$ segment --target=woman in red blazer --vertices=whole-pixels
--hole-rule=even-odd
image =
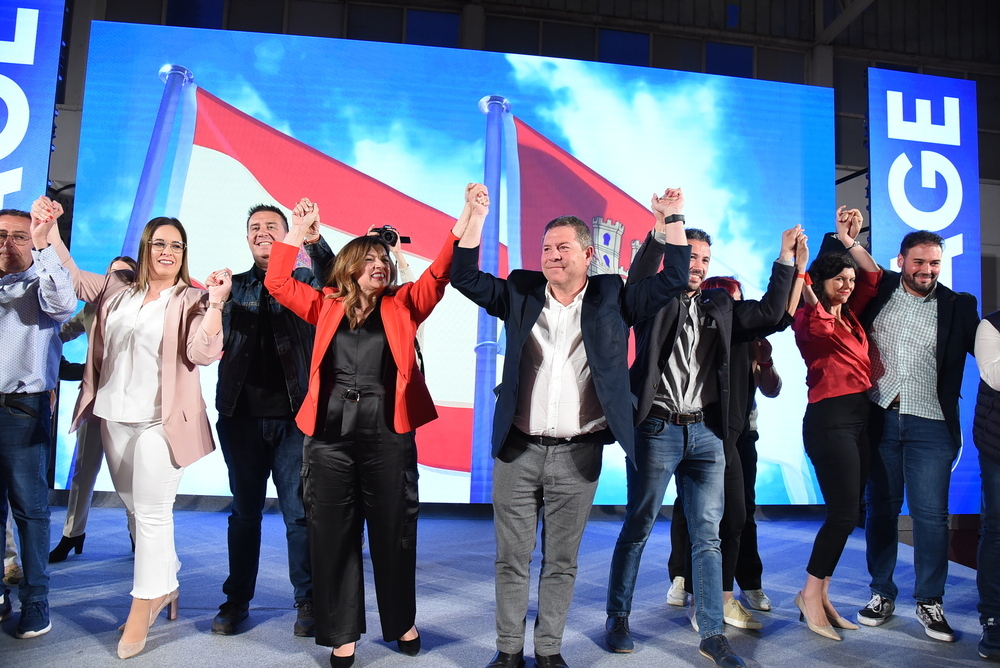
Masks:
[[[389,259],[390,248],[377,236],[363,236],[348,242],[337,256],[326,286],[319,291],[292,278],[298,251],[308,228],[319,223],[319,206],[303,198],[293,210],[292,228],[282,242],[274,244],[265,284],[277,301],[317,327],[307,395],[295,419],[304,433],[303,497],[309,529],[317,645],[332,646],[331,666],[345,668],[353,664],[355,644],[365,630],[362,554],[362,524],[367,526],[383,639],[387,642],[395,640],[401,653],[417,655],[421,643],[415,624],[415,577],[418,498],[416,453],[413,430],[438,416],[418,365],[414,344],[417,329],[442,298],[448,281],[454,245],[473,215],[485,217],[488,203],[485,185],[469,184],[463,211],[435,261],[415,282],[396,287],[396,268]]]

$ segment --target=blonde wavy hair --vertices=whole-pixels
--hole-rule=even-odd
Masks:
[[[383,250],[387,257],[389,269],[389,286],[385,292],[392,294],[397,289],[397,273],[395,265],[389,258],[390,248],[376,236],[362,236],[349,241],[337,255],[327,278],[327,284],[338,291],[335,296],[343,299],[345,311],[352,331],[363,323],[363,319],[357,312],[361,297],[360,287],[355,276],[363,270],[368,253],[372,251]]]

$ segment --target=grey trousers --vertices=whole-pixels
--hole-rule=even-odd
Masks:
[[[560,653],[563,633],[575,583],[579,548],[595,495],[602,462],[602,444],[585,443],[546,447],[526,442],[516,436],[510,436],[493,465],[493,501],[497,554],[495,566],[497,649],[502,652],[515,653],[523,649],[529,596],[529,567],[535,543],[540,511],[542,519],[542,561],[538,592],[538,611],[534,629],[534,655],[548,656]]]

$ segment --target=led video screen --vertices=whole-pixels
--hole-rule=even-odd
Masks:
[[[246,239],[246,210],[261,201],[288,209],[303,195],[320,204],[324,236],[335,250],[373,225],[391,224],[413,240],[404,250],[417,273],[429,265],[462,207],[467,182],[490,184],[497,231],[483,242],[483,258],[494,257],[498,273],[539,266],[541,229],[555,215],[574,214],[594,224],[598,260],[591,270],[626,275],[634,251],[655,221],[647,206],[652,194],[670,186],[684,188],[688,225],[705,229],[714,239],[711,274],[738,276],[751,299],[762,295],[784,229],[801,223],[816,240],[833,225],[834,201],[833,95],[830,89],[591,62],[369,42],[95,22],[88,64],[72,249],[82,267],[101,272],[114,255],[134,253],[134,231],[154,215],[176,215],[188,228],[192,276],[201,281],[216,268],[246,271],[252,262]],[[476,343],[492,341],[503,355],[502,322],[480,330],[477,307],[450,288],[422,331],[426,378],[441,417],[417,431],[422,501],[460,503],[481,500],[490,465],[473,433],[489,416],[474,413],[475,395],[499,381],[500,360],[477,376]],[[778,399],[759,399],[759,504],[816,504],[820,494],[801,445],[801,419],[806,403],[804,368],[789,331],[774,337],[775,363],[785,382]],[[184,494],[228,495],[228,483],[222,454],[217,451],[188,469],[179,490]],[[596,504],[625,503],[624,455],[618,446],[608,446]],[[65,433],[77,388],[63,383],[56,486],[66,486],[75,439]],[[214,422],[215,367],[203,369],[203,391]],[[82,361],[86,343],[80,339],[66,346],[66,357]],[[113,489],[104,472],[98,489]]]

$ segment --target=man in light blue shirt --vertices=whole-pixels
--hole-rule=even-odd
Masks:
[[[62,344],[58,337],[60,325],[73,315],[77,302],[70,276],[47,241],[47,234],[56,221],[33,220],[27,212],[4,208],[0,213],[0,334],[6,354],[0,356],[0,497],[6,495],[20,535],[23,578],[20,584],[21,617],[16,632],[17,638],[30,638],[49,632],[47,555],[49,536],[49,519],[47,474],[51,427],[51,391],[55,389]],[[6,618],[12,610],[5,587],[0,602],[0,619]],[[0,525],[5,524],[7,514],[4,510]]]

